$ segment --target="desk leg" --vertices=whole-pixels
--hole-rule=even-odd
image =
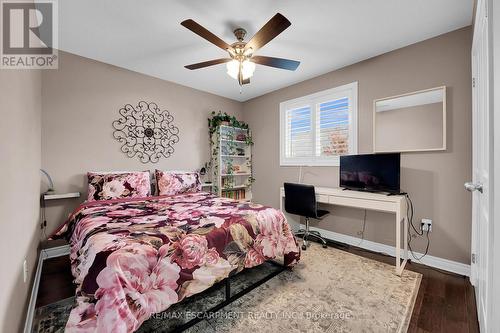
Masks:
[[[404,259],[407,260],[408,260],[409,256],[408,255],[408,219],[406,215],[403,219],[404,227]]]
[[[408,241],[407,243],[408,237],[408,224],[405,218],[401,219],[401,213],[399,210],[396,214],[396,267],[395,272],[396,270],[396,275],[401,276],[406,264],[408,257]],[[404,229],[403,227],[404,233],[403,237],[404,245],[404,258],[402,263],[401,260],[401,223],[404,223]]]
[[[401,261],[400,263],[401,237],[401,224],[400,220],[401,216],[400,215],[400,211],[396,212],[396,250],[395,248],[396,256],[396,274],[400,276],[400,269]]]

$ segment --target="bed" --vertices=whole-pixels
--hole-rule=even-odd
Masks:
[[[71,268],[77,286],[75,306],[72,310],[66,326],[67,332],[133,332],[153,314],[161,312],[188,297],[201,292],[229,276],[272,259],[283,259],[284,265],[290,267],[299,261],[300,251],[292,232],[282,213],[278,210],[257,204],[218,197],[205,192],[186,194],[139,198],[118,199],[89,202],[81,205],[57,231],[52,238],[66,237],[70,243]]]

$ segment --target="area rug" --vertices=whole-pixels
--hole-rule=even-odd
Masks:
[[[401,278],[395,275],[393,266],[359,256],[334,248],[325,249],[314,243],[310,248],[302,252],[301,262],[292,270],[286,270],[216,313],[203,313],[208,309],[220,302],[224,299],[224,287],[217,288],[209,292],[194,296],[153,317],[144,323],[138,332],[167,332],[197,316],[204,319],[185,332],[278,332],[282,331],[301,332],[406,332],[408,327],[421,279],[421,274],[405,270]],[[33,328],[33,332],[62,332],[75,298],[69,298],[37,309]],[[265,264],[236,276],[231,284],[232,293],[236,293],[276,268],[270,264]]]

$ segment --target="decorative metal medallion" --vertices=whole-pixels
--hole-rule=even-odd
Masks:
[[[156,163],[162,157],[169,158],[174,152],[173,145],[179,141],[179,129],[172,124],[174,118],[167,110],[161,111],[156,103],[148,103],[141,100],[135,108],[131,104],[127,104],[119,110],[120,117],[112,123],[114,129],[113,136],[116,139],[122,144],[121,151],[131,158],[137,156],[143,164],[149,162]]]

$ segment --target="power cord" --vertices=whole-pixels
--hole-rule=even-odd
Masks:
[[[407,213],[408,223],[416,234],[419,236],[424,236],[424,230],[419,230],[415,227],[413,222],[414,216],[414,208],[413,203],[408,193],[405,193],[405,197],[407,202]],[[429,234],[430,231],[429,228],[425,234],[427,241],[426,248],[424,254],[417,258],[411,246],[412,236],[410,229],[408,229],[408,248],[413,258],[417,261],[419,261],[425,257],[428,253],[430,245],[430,241]]]
[[[364,236],[366,224],[367,216],[367,211],[368,210],[364,209],[364,213],[363,224],[361,234],[361,239],[357,245],[355,246],[360,246],[364,240]]]
[[[426,248],[424,254],[422,254],[418,259],[415,255],[412,248],[411,247],[411,234],[412,233],[408,232],[409,236],[408,244],[408,248],[410,252],[415,260],[419,261],[425,257],[428,253],[429,248],[430,244],[429,234],[429,230],[427,230],[426,235],[427,243]]]
[[[41,200],[40,198],[41,204],[40,203],[41,213],[41,229],[43,234],[44,240],[44,241],[48,240],[48,236],[46,232],[47,223],[46,216],[46,203],[44,197],[44,196],[47,192],[41,194]]]

